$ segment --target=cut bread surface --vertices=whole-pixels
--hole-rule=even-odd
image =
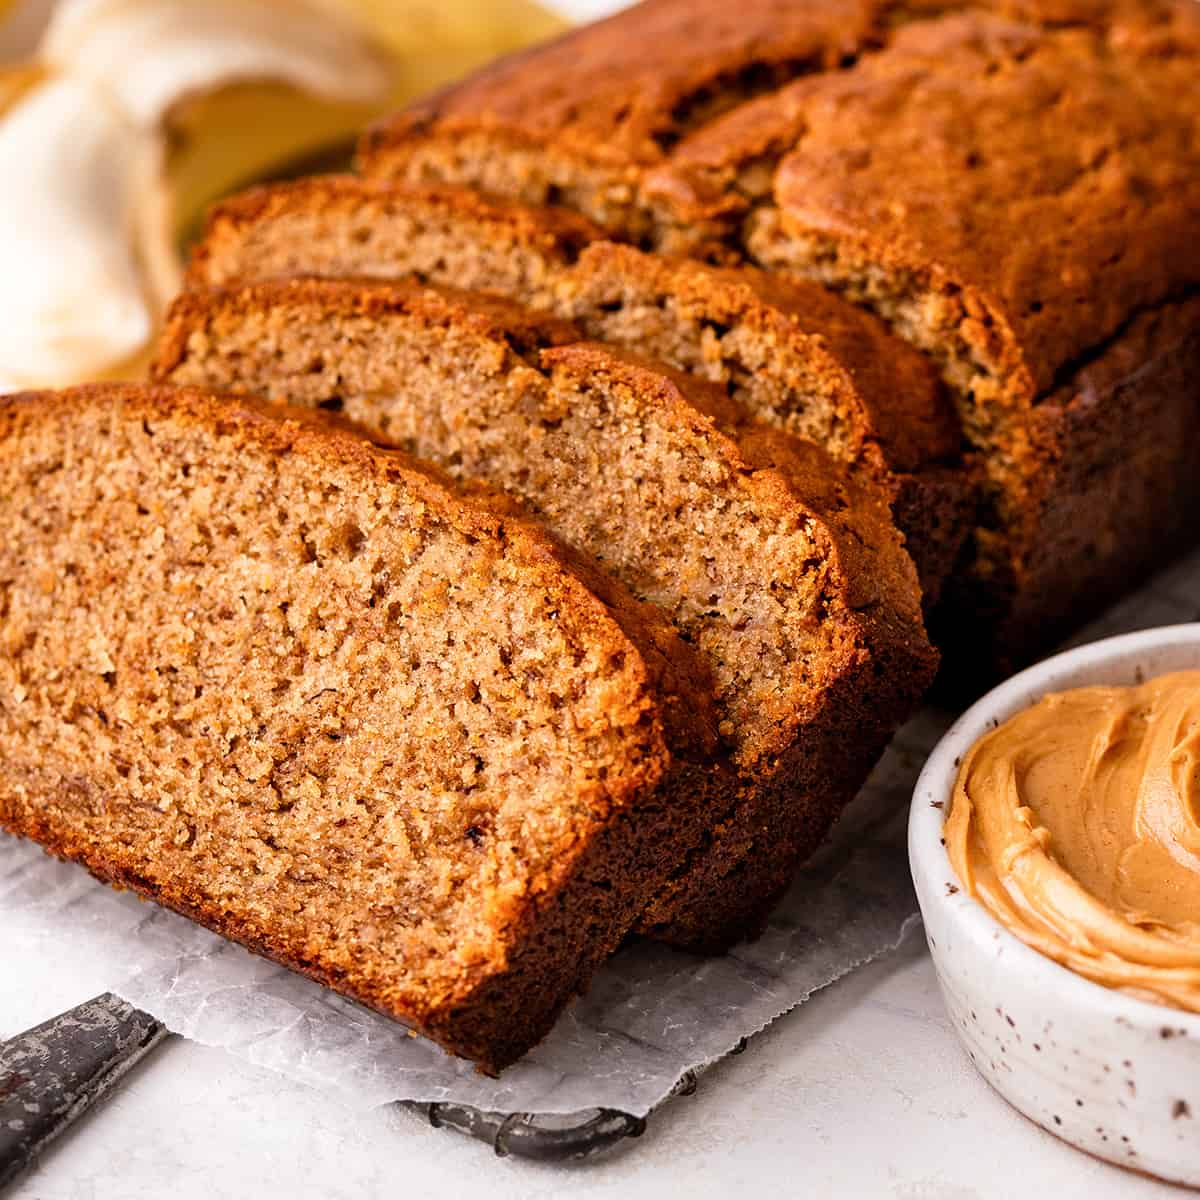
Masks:
[[[879,493],[855,483],[815,446],[804,451],[819,461],[778,463],[746,455],[755,440],[721,390],[596,344],[557,344],[549,335],[540,354],[510,344],[497,298],[486,301],[496,326],[485,330],[470,297],[414,285],[302,279],[185,296],[175,305],[157,371],[165,380],[236,389],[312,406],[334,406],[378,436],[431,459],[462,478],[482,478],[521,497],[562,539],[591,555],[635,593],[662,609],[711,669],[722,734],[751,790],[739,838],[761,844],[767,823],[752,837],[755,792],[791,816],[793,830],[821,831],[858,786],[886,739],[928,682],[934,659],[923,632],[915,575]],[[863,718],[862,739],[831,756],[825,739],[841,681],[854,676],[862,691],[845,701]],[[765,853],[795,862],[796,831]],[[528,313],[511,306],[511,322],[528,322]],[[703,908],[703,895],[688,893],[688,904]],[[562,333],[562,322],[549,321],[550,335]]]
[[[892,335],[881,321],[818,286],[749,269],[719,269],[691,261],[651,255],[617,243],[597,242],[588,247],[557,288],[555,310],[578,324],[590,337],[630,347],[721,386],[747,419],[817,443],[838,460],[880,482],[891,499],[892,513],[917,568],[927,611],[934,607],[968,536],[976,503],[976,475],[961,462],[961,434],[949,398],[927,359]]]
[[[403,278],[503,295],[527,306],[569,318],[590,338],[612,342],[729,386],[732,396],[753,413],[791,432],[818,440],[839,459],[857,460],[867,443],[879,443],[889,465],[900,471],[954,459],[961,445],[955,416],[925,358],[889,334],[882,322],[818,286],[771,277],[758,270],[712,270],[698,263],[658,257],[603,240],[601,229],[568,212],[495,200],[461,189],[416,189],[332,176],[255,189],[216,207],[190,265],[189,282],[194,289],[297,276]]]
[[[408,460],[322,422],[202,393],[117,385],[0,400],[0,593],[4,648],[0,663],[0,823],[109,880],[138,890],[416,1027],[488,1069],[500,1068],[541,1038],[561,1007],[616,945],[707,822],[703,766],[679,789],[670,785],[688,770],[671,745],[710,751],[704,696],[678,693],[673,716],[655,699],[685,674],[689,648],[646,626],[644,610],[627,599],[601,603],[539,530],[464,500]]]
[[[514,348],[509,333],[533,320],[520,307],[417,285],[302,279],[180,299],[173,312],[157,371],[167,381],[235,389],[316,407],[336,405],[351,421],[465,479],[485,479],[521,496],[569,540],[621,575],[632,590],[670,612],[685,634],[721,664],[717,685],[748,766],[781,751],[791,732],[770,714],[794,710],[792,665],[805,662],[804,644],[826,636],[811,627],[823,606],[810,591],[820,586],[825,572],[817,517],[788,496],[786,479],[759,481],[729,435],[741,416],[719,393],[624,353],[591,344],[569,345],[570,327],[548,318],[533,341]],[[712,562],[720,545],[727,575]]]
[[[603,236],[601,228],[565,209],[535,208],[483,197],[463,188],[402,189],[349,176],[325,176],[251,189],[214,207],[189,265],[187,283],[194,288],[297,275],[393,278],[402,272],[436,283],[511,296],[546,308],[557,275],[572,264],[587,243]]]
[[[630,349],[720,385],[749,417],[818,442],[840,461],[856,464],[885,483],[918,568],[928,604],[934,600],[969,531],[975,486],[972,474],[956,469],[961,441],[956,416],[930,362],[887,331],[882,321],[815,285],[778,279],[754,270],[717,270],[698,263],[649,255],[627,246],[595,240],[600,232],[565,213],[488,200],[460,189],[406,189],[343,178],[278,185],[236,198],[215,212],[189,273],[193,287],[304,275],[406,277],[492,292],[570,319],[584,336]]]

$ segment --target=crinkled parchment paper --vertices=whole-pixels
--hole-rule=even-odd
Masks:
[[[642,1116],[664,1098],[685,1072],[706,1066],[819,989],[897,946],[916,913],[904,846],[908,801],[923,759],[948,723],[948,715],[926,709],[902,731],[863,793],[847,813],[830,843],[799,879],[762,938],[720,958],[699,958],[645,942],[626,946],[597,976],[587,994],[569,1007],[548,1039],[495,1081],[399,1026],[150,904],[106,889],[79,869],[52,861],[37,848],[0,835],[0,921],[19,932],[19,953],[54,955],[89,967],[89,979],[100,961],[107,987],[160,1019],[175,1032],[340,1095],[351,1104],[371,1106],[395,1100],[448,1101],[488,1110],[561,1113],[606,1106]],[[1077,640],[1200,618],[1200,555],[1194,555],[1124,602]],[[21,963],[9,960],[4,974],[20,979]]]

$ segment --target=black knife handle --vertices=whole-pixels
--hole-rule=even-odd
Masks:
[[[112,994],[105,994],[0,1044],[0,1189],[15,1179],[59,1133],[106,1095],[127,1071],[168,1035],[165,1026]],[[644,1132],[646,1121],[615,1110],[593,1109],[563,1117],[543,1114],[490,1112],[450,1103],[399,1102],[402,1107],[425,1114],[432,1124],[487,1142],[499,1154],[547,1162],[567,1162],[585,1160]],[[690,1071],[671,1094],[690,1095],[695,1089],[695,1075]]]
[[[12,1181],[53,1138],[109,1091],[123,1075],[168,1034],[163,1024],[113,995],[107,993],[0,1044],[0,1188]]]

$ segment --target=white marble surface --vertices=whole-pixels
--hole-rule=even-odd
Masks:
[[[1043,1195],[1109,1200],[1163,1200],[1177,1192],[1093,1161],[1051,1138],[1016,1114],[977,1077],[947,1024],[922,937],[916,935],[898,953],[834,986],[751,1042],[746,1052],[708,1073],[695,1096],[674,1101],[653,1117],[645,1137],[602,1161],[571,1168],[550,1168],[495,1158],[488,1148],[392,1108],[358,1115],[307,1089],[195,1044],[171,1040],[128,1077],[103,1107],[86,1117],[10,1193],[21,1200],[99,1200],[167,1196],[179,1200],[320,1196],[327,1200],[380,1196],[486,1197],[490,1200],[559,1196],[716,1197],[743,1190],[766,1195],[894,1197],[898,1200],[985,1200]],[[52,946],[34,963],[0,932],[0,964],[20,963],[20,983],[0,965],[0,1038],[87,998],[92,993],[72,965],[55,961]]]

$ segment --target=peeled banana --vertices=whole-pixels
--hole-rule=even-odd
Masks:
[[[137,377],[163,310],[179,283],[181,238],[194,232],[208,203],[230,190],[337,147],[347,147],[370,117],[489,58],[559,28],[560,22],[527,0],[238,0],[58,0],[33,63],[0,71],[0,172],[9,183],[0,195],[0,252],[7,267],[0,285],[0,389],[59,385],[103,377]]]

